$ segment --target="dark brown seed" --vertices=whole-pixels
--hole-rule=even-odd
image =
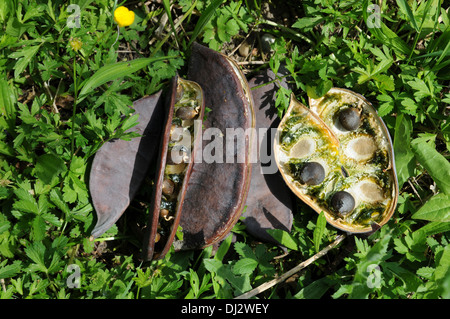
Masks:
[[[325,178],[325,171],[322,165],[316,162],[307,162],[303,167],[301,171],[300,176],[301,182],[302,182],[308,185],[317,185],[321,183],[322,183]]]
[[[176,113],[176,116],[183,120],[188,120],[192,119],[196,116],[198,112],[193,108],[191,107],[187,107],[183,106],[178,109]]]
[[[183,87],[180,83],[177,87],[176,96],[176,101],[175,103],[181,100],[182,97],[184,93],[184,91]]]
[[[355,200],[351,194],[345,191],[337,191],[332,197],[330,202],[331,206],[332,209],[337,213],[344,216],[349,214],[354,208],[355,204]]]
[[[175,186],[174,182],[169,179],[165,179],[162,184],[162,193],[165,195],[172,195],[174,190],[174,186]]]
[[[161,209],[160,213],[160,217],[166,219],[167,219],[168,215],[169,215],[169,211],[166,209]]]
[[[155,238],[155,243],[156,243],[160,240],[161,236],[159,233],[156,233]]]
[[[357,129],[360,125],[361,120],[360,117],[360,113],[356,108],[350,107],[349,108],[343,109],[339,114],[339,121],[342,126],[347,130],[352,131]]]

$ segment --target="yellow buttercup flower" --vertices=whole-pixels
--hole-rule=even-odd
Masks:
[[[77,51],[81,49],[82,45],[82,43],[80,39],[78,38],[71,38],[69,41],[69,43],[71,47],[74,51]]]
[[[119,26],[120,27],[130,26],[134,21],[135,17],[135,13],[127,8],[123,6],[119,6],[114,12],[114,20]]]

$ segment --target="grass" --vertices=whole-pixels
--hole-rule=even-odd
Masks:
[[[391,221],[370,237],[346,236],[341,243],[285,280],[258,294],[258,298],[308,298],[433,299],[450,297],[450,187],[449,183],[450,127],[450,15],[442,0],[403,1],[379,1],[376,8],[367,1],[344,1],[324,0],[308,1],[216,0],[144,1],[78,0],[80,28],[76,28],[75,11],[68,9],[68,3],[59,0],[25,1],[0,1],[0,297],[5,299],[46,298],[76,299],[119,298],[234,298],[281,276],[339,239],[341,234],[300,201],[292,230],[281,237],[287,249],[259,242],[245,232],[245,226],[240,222],[232,229],[237,241],[225,239],[214,254],[211,246],[201,251],[171,252],[162,260],[146,264],[139,260],[141,244],[131,229],[145,219],[148,190],[152,180],[147,180],[125,215],[101,238],[89,242],[89,235],[95,221],[95,213],[90,201],[86,178],[93,156],[102,144],[113,138],[134,138],[126,130],[138,121],[128,107],[136,99],[165,87],[176,73],[184,76],[190,45],[195,40],[235,58],[249,78],[260,69],[271,68],[276,72],[283,63],[292,77],[296,97],[307,104],[307,96],[321,96],[332,86],[347,88],[362,94],[374,103],[389,128],[393,140],[400,190],[399,204]],[[134,24],[118,31],[112,17],[112,9],[122,3],[137,14]],[[290,91],[281,88],[277,93],[277,106],[279,117],[287,109]],[[263,34],[272,35],[274,41],[264,50]],[[244,45],[250,46],[252,54],[241,56],[238,49]],[[132,65],[133,72],[124,72],[123,65]]]

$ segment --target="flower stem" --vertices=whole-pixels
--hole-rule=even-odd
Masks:
[[[77,105],[78,91],[77,75],[76,64],[76,57],[75,55],[73,62],[73,71],[74,91],[74,100],[72,117],[71,122],[72,122],[71,129],[71,156],[70,161],[71,163],[74,155],[74,146],[75,126],[75,118]]]
[[[120,28],[118,24],[117,29],[117,35],[116,39],[112,45],[111,48],[114,47],[115,43],[118,41],[120,33]]]

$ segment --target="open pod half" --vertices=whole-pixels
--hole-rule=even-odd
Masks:
[[[173,244],[177,250],[192,249],[199,249],[218,242],[228,234],[240,217],[245,204],[251,177],[251,147],[254,137],[255,118],[253,108],[253,99],[246,79],[238,66],[225,55],[198,44],[194,42],[189,63],[188,78],[200,84],[204,92],[205,100],[205,105],[209,110],[203,123],[203,143],[201,156],[196,159],[189,181],[180,223],[182,227],[183,239]]]
[[[158,152],[159,144],[164,118],[164,104],[161,90],[153,95],[144,97],[132,103],[138,117],[139,124],[127,131],[142,135],[129,140],[115,139],[109,141],[102,145],[95,155],[91,168],[89,179],[89,189],[97,217],[97,222],[91,234],[92,238],[97,238],[109,229],[123,214],[138,191],[146,175],[150,163],[155,159]]]
[[[183,208],[183,204],[194,159],[195,153],[201,150],[201,137],[202,121],[204,114],[204,101],[202,88],[195,82],[182,79],[177,76],[173,79],[171,91],[169,92],[165,126],[161,139],[158,169],[155,179],[155,184],[146,235],[144,242],[144,259],[149,260],[162,258],[167,253],[175,238]]]
[[[398,188],[392,144],[387,128],[370,103],[361,96],[348,90],[333,88],[322,98],[310,101],[310,109],[303,105],[292,95],[290,105],[278,128],[274,143],[275,160],[285,181],[295,194],[318,213],[323,211],[328,222],[339,229],[352,233],[367,233],[384,225],[392,216],[397,203]]]

